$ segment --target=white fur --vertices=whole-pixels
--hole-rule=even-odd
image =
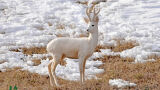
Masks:
[[[81,82],[82,83],[83,83],[85,79],[84,75],[85,69],[85,64],[87,59],[93,54],[94,50],[95,49],[98,42],[98,16],[96,16],[93,18],[88,20],[88,26],[89,24],[87,31],[89,32],[89,36],[88,37],[80,38],[73,38],[65,37],[57,38],[49,42],[47,46],[47,52],[51,54],[53,58],[52,62],[48,65],[48,69],[50,78],[50,82],[52,86],[53,84],[54,83],[56,84],[54,85],[59,86],[57,82],[55,71],[57,64],[66,57],[75,59],[79,59],[80,78]],[[94,14],[96,15],[95,12]],[[89,14],[88,12],[87,14]],[[52,81],[54,80],[54,82]],[[85,19],[87,20],[86,18]],[[93,25],[95,26],[92,26]]]

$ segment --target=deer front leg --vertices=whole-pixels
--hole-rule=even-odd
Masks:
[[[85,80],[85,66],[86,60],[85,59],[81,57],[79,63],[80,76],[81,85]]]
[[[85,80],[85,68],[86,60],[85,58],[83,62],[83,66],[82,79],[82,84]]]

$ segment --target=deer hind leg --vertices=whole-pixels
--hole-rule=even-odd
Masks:
[[[58,85],[57,80],[55,72],[57,65],[58,65],[61,58],[61,56],[55,56],[54,59],[54,61],[51,65],[51,71],[54,81],[55,85],[58,86],[59,86],[59,83]]]
[[[53,83],[53,77],[51,72],[51,68],[52,62],[50,62],[48,66],[49,78],[50,76],[50,83],[52,87],[53,85],[54,81]]]

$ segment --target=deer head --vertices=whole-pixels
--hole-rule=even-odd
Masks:
[[[98,30],[98,20],[99,22],[98,14],[100,11],[100,9],[96,10],[95,7],[92,7],[91,9],[87,8],[86,11],[86,15],[87,13],[88,18],[85,18],[84,16],[84,21],[88,24],[88,28],[87,31],[91,33],[96,32],[94,31]],[[93,16],[91,17],[90,15],[92,10],[93,10]]]

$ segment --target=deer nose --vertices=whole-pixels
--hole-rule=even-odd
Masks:
[[[89,31],[89,29],[86,30]]]

